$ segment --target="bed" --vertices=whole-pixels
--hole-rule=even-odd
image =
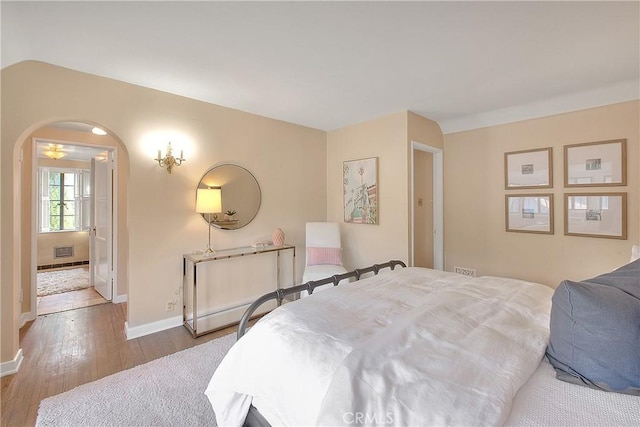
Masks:
[[[549,326],[553,289],[540,284],[501,277],[469,277],[441,271],[410,267],[386,271],[280,307],[261,319],[231,349],[214,374],[205,393],[213,406],[219,425],[243,425],[249,412],[272,425],[521,425],[640,425],[640,397],[599,391],[556,380],[554,370],[544,357],[549,337]]]

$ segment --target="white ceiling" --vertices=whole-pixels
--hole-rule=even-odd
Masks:
[[[70,143],[61,143],[57,141],[38,140],[36,147],[37,151],[37,158],[46,158],[43,152],[50,150],[55,146],[56,146],[58,150],[65,153],[64,160],[69,160],[89,162],[93,157],[105,155],[105,149],[96,149],[95,147]]]
[[[445,133],[640,98],[640,2],[618,2],[216,2],[0,2],[2,68],[30,58],[319,129],[330,130],[399,111],[410,110],[439,122]]]
[[[38,158],[46,158],[44,152],[50,150],[55,146],[61,151],[66,154],[64,158],[66,160],[83,161],[88,162],[94,157],[104,155],[105,150],[101,148],[96,148],[91,145],[86,145],[81,143],[75,144],[71,142],[64,142],[56,140],[38,139],[36,146],[36,154]],[[85,123],[75,122],[56,122],[48,125],[48,127],[73,131],[79,133],[84,133],[91,134],[94,126]]]

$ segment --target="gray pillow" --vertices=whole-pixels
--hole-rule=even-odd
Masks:
[[[549,343],[546,354],[550,362],[556,370],[557,379],[602,390],[636,395],[640,395],[640,259],[614,271],[583,282],[563,281],[555,291],[552,300]]]
[[[584,282],[601,284],[616,287],[626,292],[635,297],[640,299],[640,259],[638,259],[609,273],[604,274],[591,279],[585,280]]]

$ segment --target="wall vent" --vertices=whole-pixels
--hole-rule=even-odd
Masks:
[[[62,258],[73,257],[74,255],[74,247],[72,246],[62,246],[58,247],[54,247],[54,258]]]
[[[454,271],[455,273],[471,277],[476,277],[476,270],[472,268],[470,268],[454,266]]]

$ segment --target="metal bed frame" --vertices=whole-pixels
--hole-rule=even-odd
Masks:
[[[287,288],[275,290],[260,297],[249,306],[243,315],[238,326],[237,339],[240,339],[246,332],[247,325],[253,314],[261,305],[271,300],[277,300],[278,306],[281,304],[284,297],[303,291],[308,291],[310,296],[317,287],[332,283],[335,287],[343,280],[355,277],[355,281],[359,281],[363,274],[373,272],[376,276],[380,270],[387,267],[393,270],[398,266],[407,267],[404,262],[397,260],[392,260],[382,264],[375,264],[369,267],[358,269],[342,274],[337,274],[327,278],[319,280],[307,282],[303,284]]]
[[[314,281],[310,281],[303,284],[283,289],[279,289],[264,295],[259,298],[249,306],[242,317],[238,327],[237,339],[240,339],[246,332],[249,320],[251,319],[254,312],[263,304],[271,300],[276,300],[279,306],[285,297],[303,291],[308,291],[310,296],[316,287],[331,284],[337,286],[342,280],[354,277],[357,282],[361,277],[364,274],[373,272],[376,276],[382,268],[388,268],[394,270],[397,265],[407,267],[404,262],[396,260],[392,260],[382,264],[375,264],[369,267],[354,270],[346,273],[334,275],[325,279]],[[272,427],[268,422],[252,404],[243,425],[245,427]]]

